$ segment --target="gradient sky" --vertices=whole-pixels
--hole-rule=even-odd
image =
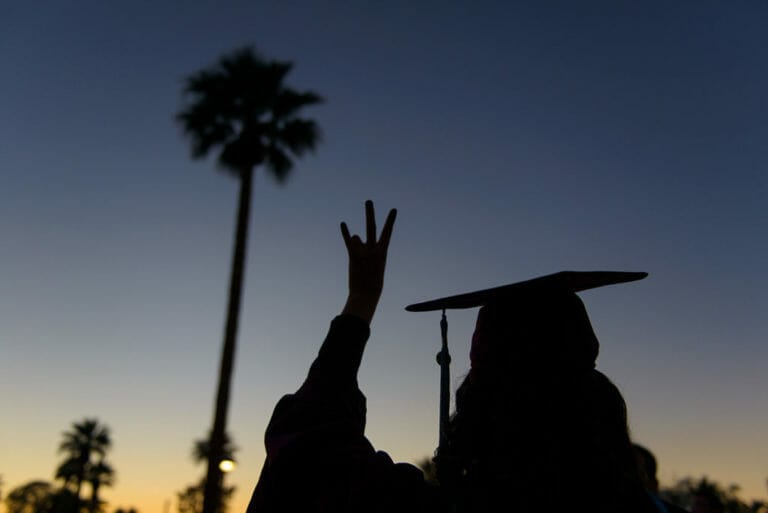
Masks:
[[[368,434],[374,444],[404,462],[430,455],[436,445],[439,315],[405,313],[405,304],[564,270],[642,270],[651,273],[645,281],[582,294],[602,345],[598,366],[618,384],[628,402],[633,436],[658,454],[662,483],[691,474],[742,485],[745,497],[765,497],[768,472],[768,329],[766,325],[768,157],[768,3],[696,1],[673,2],[244,2],[20,2],[4,5],[0,29],[0,385],[0,470],[6,491],[31,479],[53,479],[61,431],[86,416],[95,416],[112,428],[117,484],[103,494],[112,507],[137,506],[141,513],[161,513],[167,501],[204,472],[188,458],[192,443],[209,429],[225,308],[237,185],[208,162],[194,162],[172,115],[179,109],[182,78],[234,48],[251,43],[269,57],[296,61],[288,84],[321,92],[328,102],[308,112],[324,127],[324,141],[316,155],[300,162],[286,187],[258,173],[230,426],[240,450],[233,512],[243,511],[262,466],[264,429],[278,397],[297,389],[346,293],[346,257],[337,222],[362,228],[364,199],[400,210],[391,246],[387,281],[359,379],[368,400]],[[473,310],[449,315],[454,384],[465,374]]]

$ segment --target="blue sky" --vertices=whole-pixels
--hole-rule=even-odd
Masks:
[[[202,472],[187,459],[192,441],[209,429],[224,312],[237,186],[210,162],[191,162],[187,143],[173,121],[184,77],[234,48],[252,43],[268,57],[296,61],[288,83],[322,93],[327,103],[307,112],[323,126],[324,141],[316,154],[301,161],[285,188],[260,173],[256,178],[244,307],[230,424],[240,448],[235,510],[243,508],[261,467],[263,430],[277,398],[297,388],[345,294],[345,254],[337,222],[362,229],[363,201],[371,197],[380,211],[399,208],[385,289],[359,380],[369,400],[369,434],[376,446],[407,462],[429,454],[436,444],[438,316],[405,313],[407,303],[564,270],[641,270],[651,273],[646,281],[583,294],[602,345],[598,364],[626,394],[634,435],[659,456],[662,482],[693,473],[743,485],[746,496],[766,496],[766,325],[766,240],[768,73],[768,7],[760,2],[471,2],[395,2],[374,6],[361,2],[214,2],[109,4],[82,2],[7,6],[0,27],[0,228],[4,241],[0,255],[0,384],[5,392],[0,400],[0,471],[8,488],[34,478],[52,478],[60,432],[85,415],[97,416],[113,428],[118,482],[105,496],[112,506],[133,505],[151,513]],[[449,317],[456,383],[465,371],[474,312],[457,312]]]

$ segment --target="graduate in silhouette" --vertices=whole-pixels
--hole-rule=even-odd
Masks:
[[[601,272],[561,272],[517,283],[410,305],[406,310],[418,312],[480,307],[470,350],[471,370],[457,390],[455,411],[444,430],[435,460],[442,492],[458,511],[497,511],[500,503],[505,511],[536,512],[574,511],[640,513],[661,511],[644,488],[636,455],[630,440],[625,403],[617,387],[595,367],[600,347],[584,305],[576,292],[642,279],[647,273]]]
[[[345,223],[340,226],[349,257],[349,295],[341,314],[335,318],[302,387],[278,402],[265,435],[267,457],[247,513],[288,512],[467,512],[504,511],[526,513],[577,511],[601,513],[654,513],[659,511],[644,488],[627,428],[626,407],[620,393],[607,377],[594,368],[599,346],[577,291],[643,278],[645,273],[561,273],[521,283],[414,305],[408,309],[422,311],[481,306],[471,349],[472,368],[457,391],[455,415],[445,424],[435,459],[440,485],[427,485],[420,470],[410,464],[396,463],[385,453],[376,450],[365,437],[365,398],[357,386],[357,373],[382,288],[387,252],[396,214],[391,210],[378,239],[373,204],[366,202],[366,240],[350,233]]]

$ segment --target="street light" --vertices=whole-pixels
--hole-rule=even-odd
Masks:
[[[235,461],[230,459],[223,459],[225,460],[221,460],[219,464],[219,468],[222,472],[227,473],[231,472],[235,469],[236,465]]]

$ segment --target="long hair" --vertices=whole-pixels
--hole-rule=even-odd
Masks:
[[[570,375],[549,375],[545,372],[525,372],[521,380],[504,375],[490,381],[465,378],[456,395],[456,412],[451,420],[447,446],[435,459],[438,479],[460,511],[487,511],[494,505],[507,504],[509,511],[560,512],[566,510],[581,510],[600,513],[621,511],[627,513],[655,511],[643,488],[635,454],[630,440],[625,402],[616,386],[600,371],[590,370]]]

